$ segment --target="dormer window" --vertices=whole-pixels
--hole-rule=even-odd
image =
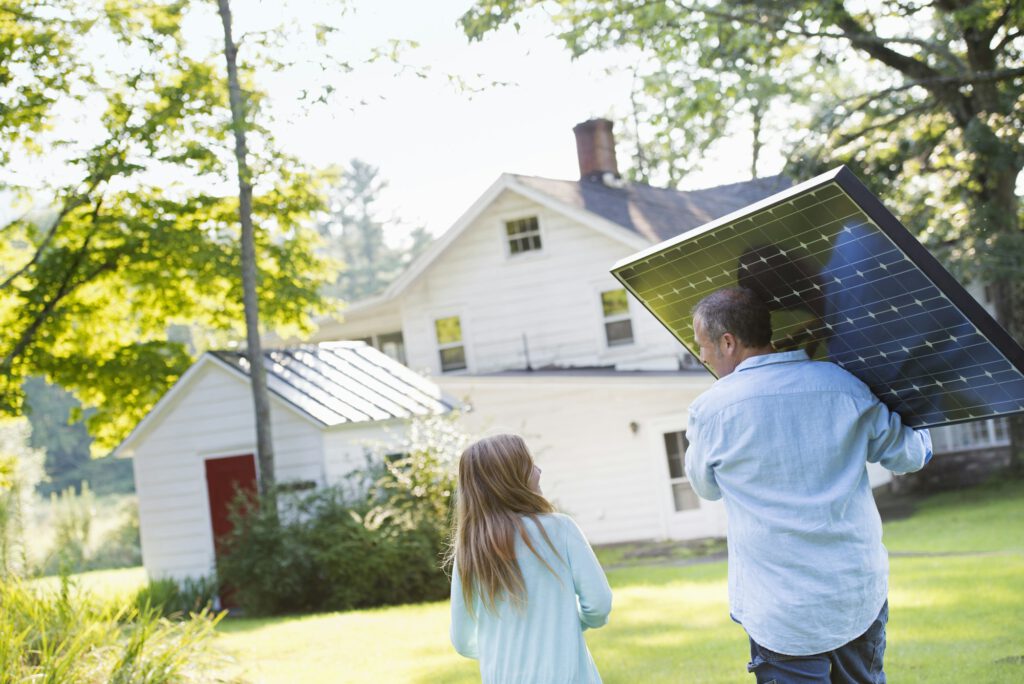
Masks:
[[[539,251],[541,247],[541,238],[538,218],[534,216],[505,222],[506,236],[508,242],[510,255],[515,255],[531,251]]]

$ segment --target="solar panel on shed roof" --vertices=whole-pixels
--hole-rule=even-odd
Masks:
[[[772,316],[773,344],[778,351],[805,348],[813,359],[834,361],[861,379],[910,426],[927,427],[1024,412],[1024,351],[847,168],[841,167],[616,263],[611,272],[699,359],[699,351],[694,340],[691,310],[703,297],[724,287],[751,287],[767,302]]]

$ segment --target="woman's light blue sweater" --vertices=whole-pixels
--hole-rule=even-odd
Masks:
[[[554,553],[530,518],[522,518],[534,547],[554,570],[554,574],[531,552],[522,539],[517,539],[516,552],[526,589],[526,606],[518,607],[506,598],[498,599],[495,612],[487,610],[478,595],[475,599],[473,616],[466,608],[457,564],[453,571],[451,594],[451,641],[462,656],[479,659],[483,684],[589,684],[602,682],[584,640],[582,630],[606,625],[611,608],[611,592],[604,573],[584,536],[572,519],[559,513],[537,516],[558,553]]]

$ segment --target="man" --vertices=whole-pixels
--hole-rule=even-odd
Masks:
[[[770,311],[752,290],[737,288],[718,291],[702,300],[694,309],[694,331],[702,359],[720,379],[690,407],[687,432],[686,475],[697,494],[708,500],[724,499],[728,514],[729,588],[731,616],[745,628],[750,640],[751,661],[747,666],[761,684],[837,682],[884,683],[883,659],[887,614],[888,555],[881,541],[881,524],[868,481],[866,462],[878,463],[897,474],[919,470],[931,457],[930,434],[905,427],[859,380],[835,364],[811,361],[803,350],[772,353]]]

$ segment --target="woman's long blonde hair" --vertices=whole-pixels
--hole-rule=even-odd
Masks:
[[[494,611],[497,598],[506,597],[520,605],[525,605],[525,584],[516,556],[516,537],[522,538],[528,548],[550,571],[555,572],[537,551],[526,530],[521,516],[532,518],[548,545],[557,555],[557,551],[536,515],[555,512],[554,507],[543,495],[529,487],[535,463],[523,439],[514,434],[500,434],[474,442],[462,453],[459,464],[456,514],[450,554],[457,562],[466,606],[472,612],[475,597],[479,596],[487,608]]]

